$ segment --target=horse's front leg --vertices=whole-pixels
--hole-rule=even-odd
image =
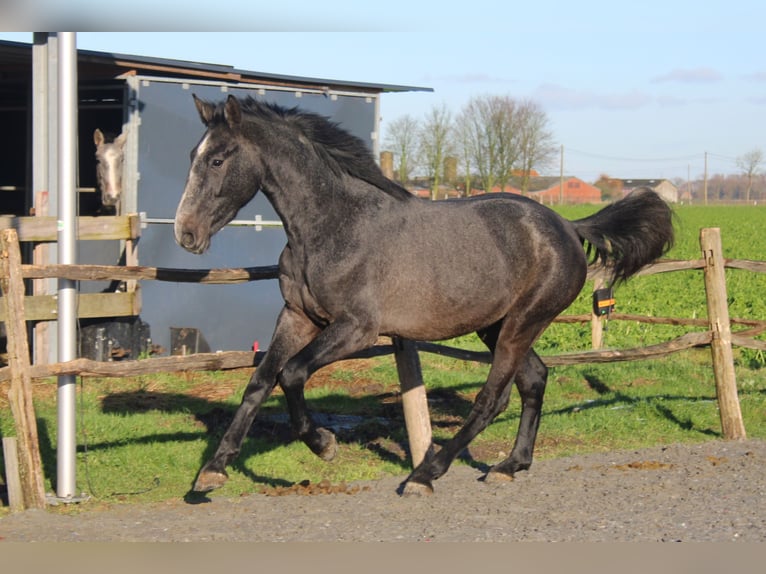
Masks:
[[[377,331],[373,322],[357,317],[344,317],[333,322],[296,355],[288,361],[278,376],[278,382],[284,392],[294,432],[313,452],[325,460],[333,459],[337,451],[337,444],[334,434],[327,429],[317,426],[310,416],[304,396],[304,386],[309,377],[320,368],[347,357],[353,353],[373,345],[377,337]]]
[[[256,369],[244,393],[242,401],[212,458],[206,462],[200,471],[193,486],[194,492],[208,492],[224,485],[228,478],[225,468],[238,456],[245,437],[252,424],[261,405],[268,397],[276,384],[278,375],[286,362],[316,335],[318,329],[307,318],[290,310],[286,306],[280,314],[270,346],[261,363]]]

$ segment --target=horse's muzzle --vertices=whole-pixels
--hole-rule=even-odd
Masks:
[[[186,232],[182,234],[180,243],[182,247],[190,251],[193,251],[195,247],[195,238],[193,234],[189,232]]]
[[[183,232],[176,238],[179,245],[188,251],[195,254],[201,254],[205,252],[209,246],[209,242],[203,240],[199,240],[192,232],[187,231]]]

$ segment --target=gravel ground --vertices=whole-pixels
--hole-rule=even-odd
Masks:
[[[532,468],[507,483],[483,483],[479,470],[458,464],[435,483],[435,495],[421,498],[400,498],[395,491],[403,476],[353,484],[344,492],[303,495],[294,492],[280,496],[257,494],[232,499],[213,493],[208,503],[188,504],[180,500],[151,504],[80,505],[65,512],[30,510],[0,518],[0,542],[101,542],[212,541],[223,542],[432,541],[436,542],[587,541],[766,541],[766,441],[713,441],[695,445],[667,445],[636,451],[614,452],[535,462]]]

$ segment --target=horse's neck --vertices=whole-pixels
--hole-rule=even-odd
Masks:
[[[374,211],[395,209],[396,200],[367,183],[349,176],[338,177],[326,175],[316,179],[302,176],[312,170],[299,171],[300,177],[293,177],[264,186],[263,191],[283,222],[289,239],[304,241],[320,236],[326,235],[328,231],[340,226],[348,226],[357,218],[374,218]]]

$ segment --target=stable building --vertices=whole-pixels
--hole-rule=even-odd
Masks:
[[[229,94],[263,100],[326,115],[365,142],[377,158],[381,94],[432,90],[428,88],[266,74],[223,65],[77,50],[78,131],[77,170],[78,215],[82,217],[107,217],[95,189],[94,129],[125,135],[123,189],[115,214],[138,218],[136,237],[77,241],[78,264],[136,265],[177,269],[237,268],[275,265],[286,240],[280,220],[261,194],[238,214],[237,220],[218,233],[209,252],[196,257],[175,244],[172,222],[186,179],[190,152],[205,131],[192,100],[192,94],[211,101],[224,100]],[[276,280],[229,285],[203,285],[149,281],[115,285],[110,282],[81,282],[79,295],[105,293],[114,297],[100,316],[78,319],[84,334],[82,356],[109,359],[115,346],[123,348],[129,359],[153,348],[176,354],[182,345],[185,351],[248,350],[258,340],[262,349],[268,345],[282,301]],[[0,227],[19,226],[19,218],[53,216],[57,214],[56,163],[56,76],[57,34],[35,32],[33,43],[0,42],[0,121],[5,135],[0,142]],[[55,362],[55,330],[50,317],[36,320],[33,348],[36,362]],[[22,253],[24,262],[56,263],[55,249],[43,252],[25,242]],[[35,280],[34,293],[40,297],[55,295],[55,280]],[[119,315],[109,316],[109,310],[120,307]]]

